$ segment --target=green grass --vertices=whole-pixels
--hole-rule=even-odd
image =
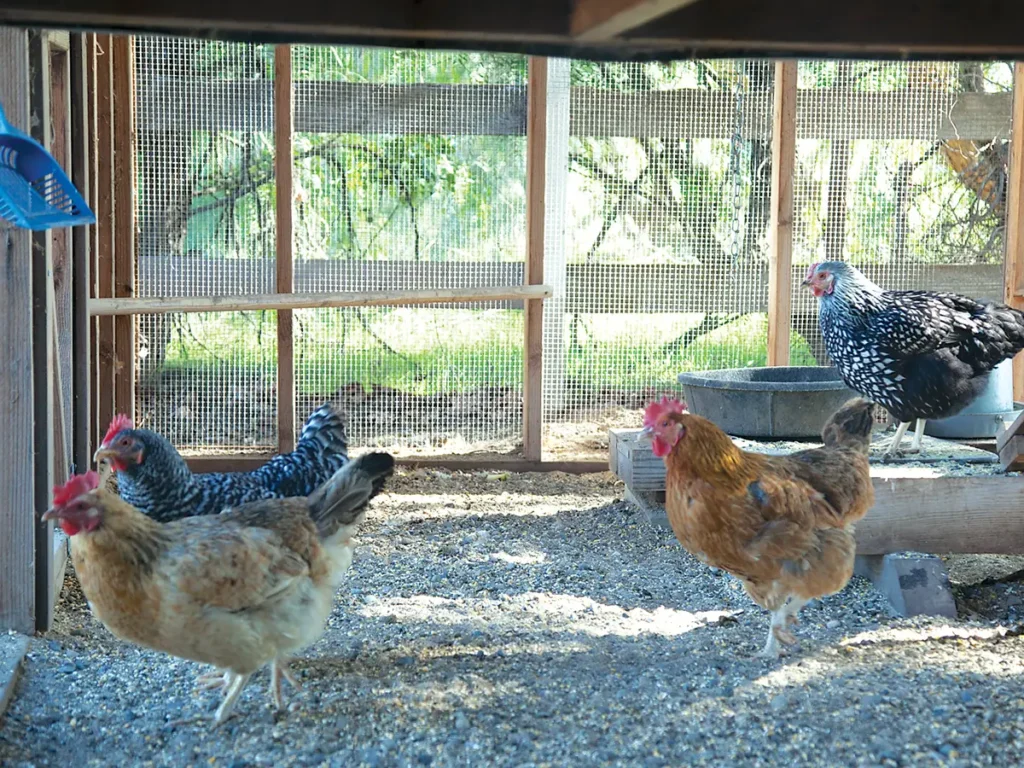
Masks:
[[[384,386],[419,395],[466,391],[490,386],[518,388],[522,383],[522,313],[505,310],[390,308],[362,311],[366,328],[352,310],[308,310],[297,312],[296,356],[298,393],[323,396],[353,383],[369,388]],[[662,347],[701,321],[701,315],[611,316],[585,316],[577,327],[577,344],[571,345],[569,317],[565,325],[565,377],[581,388],[630,390],[673,385],[679,372],[715,368],[765,366],[767,333],[765,316],[754,313],[703,336],[681,352],[665,353]],[[276,361],[276,329],[274,313],[194,314],[168,347],[165,366],[168,370],[227,374],[243,379],[256,375],[272,378]],[[813,365],[814,361],[801,337],[794,337],[792,364]]]

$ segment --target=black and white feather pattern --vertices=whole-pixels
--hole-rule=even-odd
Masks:
[[[348,462],[347,436],[341,414],[329,403],[313,413],[307,421],[293,452],[275,456],[259,468],[248,473],[219,473],[193,474],[180,454],[165,437],[146,429],[124,430],[143,445],[144,462],[117,473],[118,492],[122,498],[152,518],[165,522],[188,516],[218,514],[226,508],[264,499],[309,496]]]
[[[1024,314],[1001,304],[980,302],[957,294],[922,291],[885,291],[854,268],[842,262],[826,262],[816,266],[816,272],[829,272],[834,278],[832,293],[820,297],[820,326],[829,355],[849,387],[886,408],[900,422],[951,417],[963,409],[980,394],[993,367],[1024,349]]]

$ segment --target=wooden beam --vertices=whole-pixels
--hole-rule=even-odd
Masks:
[[[285,6],[270,0],[224,0],[215,4],[198,0],[160,0],[143,4],[126,3],[121,0],[0,0],[0,24],[67,29],[118,30],[136,33],[185,35],[248,42],[376,45],[394,47],[419,46],[511,52],[592,59],[663,59],[733,57],[766,58],[789,56],[952,59],[973,58],[997,60],[1024,58],[1024,42],[1017,31],[1024,26],[1024,8],[1015,0],[990,0],[984,7],[985,18],[999,20],[992,24],[965,23],[962,3],[918,3],[911,0],[863,0],[857,3],[823,3],[818,0],[767,2],[763,0],[721,0],[697,2],[606,41],[585,42],[571,36],[571,3],[534,0],[500,4],[461,0],[442,3],[417,0],[380,0],[374,3],[325,4],[316,0],[297,0]]]
[[[113,67],[113,131],[115,164],[113,169],[115,222],[114,233],[114,297],[133,298],[136,289],[135,270],[136,261],[135,240],[135,191],[136,185],[135,164],[134,95],[134,40],[128,36],[120,35],[112,39]],[[136,373],[135,318],[124,316],[115,320],[114,398],[116,411],[135,417],[135,377]]]
[[[72,231],[72,295],[73,427],[73,459],[76,471],[84,471],[91,463],[91,369],[90,320],[88,306],[90,296],[91,230],[86,227],[74,227]],[[72,159],[71,168],[71,181],[83,194],[92,207],[89,159],[91,146],[89,72],[90,41],[87,35],[74,34],[70,42],[71,116]]]
[[[544,285],[525,285],[506,287],[489,287],[458,289],[431,289],[407,291],[360,292],[356,291],[337,292],[293,293],[165,298],[161,297],[124,299],[97,299],[89,302],[89,312],[93,316],[151,314],[174,312],[220,312],[380,306],[415,304],[429,305],[443,303],[478,303],[517,298],[521,299],[540,300],[551,296],[551,287]]]
[[[366,133],[524,136],[526,132],[526,86],[516,85],[346,83],[330,81],[302,81],[299,94],[315,93],[317,98],[299,97],[295,102],[294,131],[300,133]],[[1011,93],[947,93],[925,105],[900,90],[876,93],[838,89],[813,89],[797,94],[797,137],[844,140],[945,139],[972,138],[982,140],[1010,137]],[[573,136],[655,138],[733,138],[736,126],[720,117],[736,108],[732,92],[683,88],[674,90],[619,92],[577,86],[570,89],[569,133]],[[189,79],[148,74],[138,102],[138,123],[153,131],[218,131],[269,132],[274,129],[273,83],[266,80]],[[745,111],[759,115],[772,108],[770,91],[753,91],[745,95]],[[744,140],[768,140],[771,126],[762,120],[746,120],[741,135]],[[601,111],[591,108],[599,96]],[[336,104],[346,105],[340,113]]]
[[[397,465],[412,468],[445,468],[450,470],[468,472],[486,470],[502,472],[563,472],[571,474],[585,474],[605,472],[609,469],[607,461],[535,461],[500,455],[491,456],[457,455],[456,456],[396,457]],[[185,457],[190,469],[197,473],[220,472],[247,472],[259,468],[271,458],[270,454],[238,455]]]
[[[570,25],[571,35],[579,41],[588,42],[605,41],[658,19],[698,0],[576,0],[572,13]]]
[[[97,218],[96,228],[96,273],[95,286],[99,299],[108,299],[114,296],[114,161],[112,37],[108,35],[95,35],[96,166],[97,170],[96,195],[94,212]],[[95,428],[97,435],[103,435],[114,415],[115,345],[113,317],[100,317],[97,326],[97,348],[98,362],[95,383],[97,398]]]
[[[37,631],[48,631],[52,618],[53,569],[53,522],[42,522],[39,518],[50,506],[54,475],[55,422],[53,325],[54,321],[52,243],[51,231],[32,233],[32,351],[34,424],[33,428],[35,537],[35,623]],[[50,65],[45,33],[35,30],[29,33],[29,60],[31,75],[31,136],[46,148],[52,148],[50,125]]]
[[[276,201],[276,288],[279,295],[291,294],[293,290],[293,259],[294,237],[293,214],[293,145],[294,107],[292,73],[292,53],[289,45],[276,46],[274,63],[275,167]],[[295,380],[294,357],[294,320],[292,310],[282,308],[277,311],[277,402],[278,444],[280,453],[287,453],[293,450],[295,443]]]
[[[1013,66],[1013,95],[1011,121],[1015,129],[1011,136],[1009,152],[1009,164],[1006,193],[1006,225],[1004,267],[1004,300],[1008,305],[1017,309],[1024,309],[1024,235],[1024,61],[1016,61]],[[1024,400],[1024,352],[1016,356],[1013,361],[1013,392],[1015,401]]]
[[[790,343],[792,312],[792,249],[794,202],[793,190],[796,138],[797,61],[779,61],[775,65],[772,149],[771,201],[768,296],[768,343],[767,360],[769,366],[788,365],[790,358]]]
[[[546,177],[548,60],[544,58],[530,57],[528,64],[528,94],[526,158],[526,245],[524,283],[527,287],[543,284],[545,245],[545,181]],[[523,452],[526,460],[539,461],[542,455],[543,359],[543,303],[538,300],[526,302],[524,316],[523,429]]]
[[[7,434],[13,437],[0,443],[0,526],[4,527],[0,540],[0,630],[11,630],[31,635],[35,630],[34,556],[36,527],[33,512],[36,508],[34,465],[34,452],[26,442],[34,434],[33,337],[33,252],[31,234],[24,230],[5,228],[0,231],[0,267],[4,276],[0,283],[0,345],[5,363],[0,368],[0,405]],[[0,27],[0,101],[10,122],[19,129],[28,131],[30,122],[29,102],[30,82],[27,31]]]
[[[1024,507],[1024,487],[1019,478],[996,476],[983,477],[874,479],[876,504],[856,526],[857,553],[869,555],[908,551],[942,554],[1024,554],[1024,524],[1019,511]]]

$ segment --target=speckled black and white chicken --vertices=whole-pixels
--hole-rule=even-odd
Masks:
[[[946,418],[957,414],[973,401],[985,387],[992,368],[1024,349],[1024,314],[1002,304],[976,301],[962,295],[924,291],[885,291],[852,266],[842,262],[824,262],[811,265],[803,282],[819,300],[819,320],[826,348],[846,385],[887,409],[900,424],[886,455],[896,452],[910,423],[916,422],[911,451],[919,451],[926,420]]]

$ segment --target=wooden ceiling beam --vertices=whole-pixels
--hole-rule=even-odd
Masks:
[[[252,42],[339,45],[351,44],[492,51],[605,60],[666,60],[696,57],[783,58],[969,59],[1024,60],[1024,4],[1016,0],[986,0],[981,11],[962,0],[923,4],[920,0],[860,0],[856,3],[823,3],[818,0],[707,0],[703,2],[675,0],[676,9],[640,23],[640,7],[660,7],[671,0],[602,0],[608,7],[619,6],[618,25],[640,24],[606,40],[587,40],[572,36],[575,0],[521,0],[515,3],[481,3],[476,0],[378,0],[374,3],[323,3],[318,0],[296,0],[284,6],[274,0],[155,0],[135,4],[119,0],[0,0],[0,25],[174,35]],[[993,24],[963,23],[973,13],[998,21]]]
[[[700,0],[576,0],[570,24],[570,34],[577,40],[584,42],[606,41],[628,31],[655,21],[662,17]]]

